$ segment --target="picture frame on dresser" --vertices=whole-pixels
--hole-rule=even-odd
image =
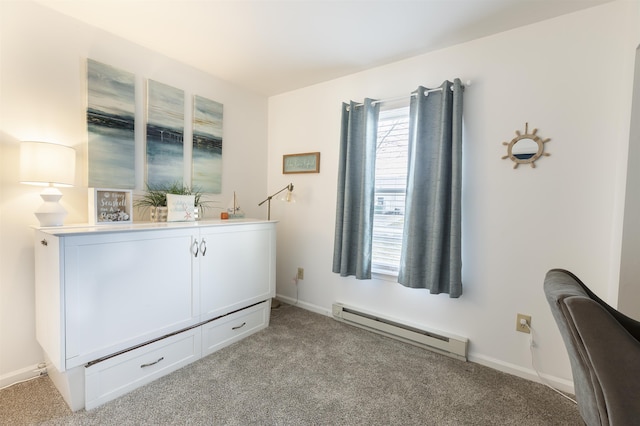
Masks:
[[[88,198],[89,212],[88,219],[90,225],[129,224],[133,223],[133,213],[132,190],[100,188],[89,188]]]

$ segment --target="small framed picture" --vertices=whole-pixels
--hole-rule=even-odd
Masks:
[[[319,173],[320,167],[320,152],[310,152],[312,153],[307,153],[283,155],[283,174],[304,173]]]
[[[168,193],[166,196],[168,211],[167,222],[188,221],[195,221],[194,207],[195,203],[195,195],[181,195]]]
[[[112,224],[124,224],[133,222],[132,197],[132,190],[127,190],[115,189],[89,188],[89,221],[91,225]]]

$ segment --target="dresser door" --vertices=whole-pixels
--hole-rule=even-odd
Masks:
[[[230,227],[212,227],[202,229],[200,238],[206,242],[207,251],[205,256],[200,257],[200,283],[201,313],[204,319],[213,318],[273,297],[275,292],[275,223],[241,225]]]
[[[66,357],[67,369],[163,335],[198,322],[197,287],[193,283],[192,267],[194,236],[192,230],[164,230],[160,231],[142,231],[66,237],[64,247],[66,319]]]

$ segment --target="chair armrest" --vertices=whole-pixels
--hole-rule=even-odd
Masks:
[[[596,376],[601,386],[607,408],[610,425],[620,425],[635,424],[640,418],[640,357],[640,342],[633,337],[605,308],[595,301],[584,297],[570,297],[564,300],[574,322],[575,326],[587,352]]]

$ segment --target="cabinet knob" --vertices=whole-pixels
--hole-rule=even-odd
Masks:
[[[199,241],[195,240],[192,245],[192,252],[195,258],[196,257],[198,256],[199,249],[198,242]]]
[[[200,244],[200,251],[203,257],[204,256],[205,256],[207,250],[206,241],[203,239]]]
[[[42,239],[40,242],[42,246],[48,246],[48,241],[46,239]]]

